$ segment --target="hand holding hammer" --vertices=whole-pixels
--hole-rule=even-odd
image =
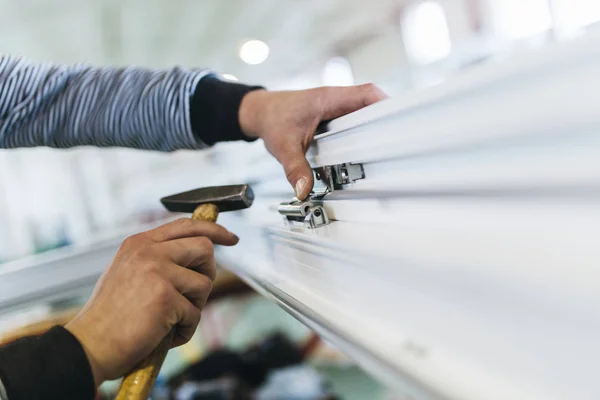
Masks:
[[[167,352],[170,348],[191,340],[200,319],[200,312],[206,302],[216,274],[216,263],[213,252],[213,244],[232,245],[237,244],[238,238],[221,226],[213,223],[220,212],[244,209],[252,205],[253,193],[248,185],[238,185],[200,189],[161,199],[166,208],[175,212],[193,213],[191,219],[182,219],[131,237],[124,242],[111,265],[102,276],[90,300],[81,312],[66,328],[78,339],[85,351],[97,386],[106,380],[112,380],[126,374],[117,399],[147,399],[152,389]]]
[[[233,186],[225,186],[204,188],[182,193],[161,199],[161,201],[168,210],[173,212],[192,213],[192,220],[204,221],[215,223],[220,212],[240,210],[251,206],[254,198],[251,188],[247,185],[237,185]],[[132,371],[124,379],[116,400],[134,400],[147,399],[153,387],[161,367],[168,351],[172,345],[174,330],[172,330],[152,353],[147,357]]]

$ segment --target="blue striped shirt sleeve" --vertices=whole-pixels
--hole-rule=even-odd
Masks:
[[[189,70],[180,67],[164,70],[159,70],[131,67],[93,67],[85,65],[72,66],[34,63],[20,57],[0,56],[0,148],[45,146],[59,148],[91,145],[103,147],[127,147],[150,150],[169,151],[180,149],[199,149],[207,146],[192,129],[190,114],[190,102],[199,81],[211,72],[205,69]]]

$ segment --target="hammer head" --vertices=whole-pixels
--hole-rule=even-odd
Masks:
[[[247,208],[252,205],[254,198],[254,193],[248,184],[241,185],[219,186],[202,188],[166,197],[160,200],[166,209],[173,212],[188,213],[193,213],[196,208],[203,204],[213,204],[217,206],[220,212],[233,211]]]

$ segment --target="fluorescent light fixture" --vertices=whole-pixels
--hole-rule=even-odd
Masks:
[[[269,55],[269,48],[267,44],[259,40],[254,39],[246,42],[241,46],[239,53],[240,58],[246,63],[251,65],[255,65],[263,63],[267,59]]]
[[[452,45],[445,11],[442,5],[436,1],[424,1],[415,5],[408,10],[402,24],[402,29],[404,34],[406,51],[411,58],[418,63],[423,64],[427,64],[442,60],[450,55],[452,49]]]

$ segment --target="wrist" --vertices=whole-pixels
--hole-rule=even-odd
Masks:
[[[240,105],[238,115],[240,127],[244,135],[250,138],[259,138],[262,130],[261,127],[261,123],[264,118],[263,113],[264,115],[266,101],[270,93],[263,89],[259,89],[247,93],[243,98]]]
[[[91,369],[94,380],[95,386],[97,389],[106,379],[106,378],[95,351],[92,350],[93,346],[93,339],[83,326],[79,324],[76,317],[76,319],[65,326],[65,329],[69,331],[79,342],[84,351]]]
[[[250,93],[260,91],[263,87],[245,85],[233,82],[224,81],[213,75],[209,75],[201,79],[195,89],[190,101],[190,122],[193,133],[208,146],[219,142],[243,140],[250,141],[254,140],[255,136],[247,135],[240,125],[240,112],[242,100]]]

